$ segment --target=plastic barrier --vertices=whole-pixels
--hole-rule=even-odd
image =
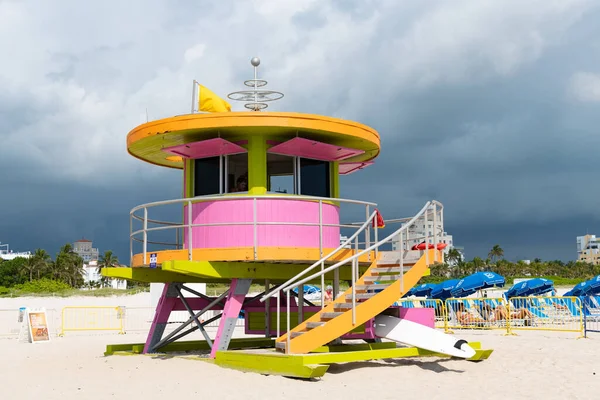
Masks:
[[[446,300],[447,329],[505,329],[509,334],[514,330],[536,330],[574,332],[580,332],[584,335],[584,320],[581,300],[575,297],[542,296],[538,297],[515,297],[508,300],[501,298],[470,298],[450,299]]]
[[[124,329],[125,308],[118,306],[70,306],[62,308],[62,317],[60,335],[62,337],[66,331],[117,331],[121,334],[125,334]]]
[[[0,338],[14,338],[18,337],[21,329],[22,323],[19,319],[19,308],[13,309],[0,309]],[[52,335],[56,336],[59,332],[61,324],[60,313],[55,309],[46,309],[46,313],[49,330]]]
[[[511,322],[511,330],[536,330],[555,331],[578,332],[584,333],[582,303],[580,299],[576,297],[544,296],[538,297],[515,297],[510,299],[508,306]]]
[[[500,329],[509,331],[511,322],[506,313],[506,309],[507,305],[505,300],[501,298],[451,298],[446,300],[445,304],[447,321],[446,324],[446,331],[453,329]]]
[[[584,321],[584,325],[585,335],[587,338],[587,333],[590,332],[600,333],[600,296],[587,296],[581,298],[583,305]]]

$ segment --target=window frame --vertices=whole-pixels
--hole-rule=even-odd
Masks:
[[[219,156],[206,157],[194,159],[190,159],[192,170],[191,176],[189,181],[192,185],[191,190],[192,197],[214,196],[232,193],[249,193],[250,187],[248,181],[248,190],[243,192],[229,192],[228,186],[229,164],[229,155],[217,155]],[[219,173],[219,193],[196,195],[197,160],[216,158],[218,157]],[[291,195],[305,195],[302,192],[302,159],[322,162],[326,164],[327,183],[327,196],[314,196],[316,197],[333,198],[334,190],[334,181],[332,174],[331,161],[315,159],[307,157],[293,156],[287,156],[292,158],[293,168],[293,187],[294,193]],[[268,172],[268,160],[265,156],[265,171],[267,174],[267,182],[270,183]],[[250,157],[248,152],[236,154],[248,154],[247,163],[247,172],[250,168]],[[276,193],[270,190],[267,192],[274,194]]]
[[[305,195],[301,192],[302,188],[301,181],[302,183],[302,176],[301,160],[303,159],[315,161],[319,161],[325,163],[326,167],[327,180],[328,184],[326,196],[314,196],[317,197],[333,198],[332,194],[334,192],[332,175],[331,172],[331,161],[322,160],[305,157],[300,157],[296,157],[295,170],[295,174],[297,174],[297,184],[296,191],[298,195]]]

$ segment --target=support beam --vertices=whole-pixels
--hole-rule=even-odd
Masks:
[[[255,134],[248,137],[248,192],[252,195],[262,195],[267,193],[267,180],[266,161],[267,149],[266,136],[259,134]]]
[[[227,350],[228,346],[233,334],[237,320],[246,296],[250,288],[252,280],[250,279],[233,279],[229,291],[224,309],[223,314],[214,342],[211,352],[211,358],[214,358],[217,351],[222,350]]]
[[[175,284],[175,289],[176,289],[181,300],[186,309],[190,315],[194,320],[196,322],[196,326],[201,332],[210,347],[212,347],[212,342],[208,334],[204,328],[203,327],[201,323],[195,315],[193,310],[192,309],[189,305],[182,293],[181,290],[177,284]]]
[[[265,302],[265,337],[270,339],[271,335],[270,333],[271,329],[271,321],[270,314],[271,316],[270,307],[270,298],[267,298]],[[270,289],[270,282],[267,278],[265,281],[265,293],[269,293]]]
[[[333,300],[335,300],[338,295],[339,291],[339,283],[340,279],[339,274],[339,269],[335,269],[334,271],[333,288]]]
[[[182,324],[172,332],[165,337],[160,340],[160,337],[164,331],[164,326],[160,333],[159,340],[156,344],[150,341],[147,341],[148,345],[144,348],[144,353],[153,352],[165,344],[174,341],[173,337],[183,330],[183,329],[194,321],[194,317],[190,317],[186,322]],[[222,295],[217,298],[206,307],[193,315],[197,318],[207,311],[211,309],[218,303],[222,300],[221,299],[227,295],[229,291],[225,291]],[[177,337],[178,338],[182,337],[190,333],[198,327],[196,327]],[[166,321],[168,321],[168,318],[172,309],[171,309],[166,317]],[[163,300],[161,295],[161,299],[159,302]],[[203,326],[206,322],[202,324]]]
[[[174,283],[166,283],[163,288],[163,291],[159,300],[148,336],[146,342],[144,349],[144,353],[148,353],[156,344],[160,342],[170,315],[176,304],[177,291],[173,287]]]
[[[304,295],[303,286],[305,285],[301,285],[298,289],[298,324],[301,324],[303,321],[303,315]]]

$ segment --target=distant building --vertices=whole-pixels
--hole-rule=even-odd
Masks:
[[[586,234],[588,235],[577,237],[577,245],[578,261],[581,261],[594,264],[596,265],[600,265],[600,240],[594,235]]]
[[[432,221],[428,221],[427,227],[423,221],[418,221],[408,228],[406,241],[404,245],[404,249],[407,250],[420,243],[425,242],[425,236],[429,235],[431,244],[433,240],[433,225]],[[444,243],[448,245],[443,250],[444,255],[447,255],[451,249],[456,249],[459,253],[462,261],[464,261],[464,247],[458,247],[454,245],[453,236],[445,232],[439,232],[442,228],[441,224],[438,224],[438,231],[437,241],[440,243]],[[392,243],[392,250],[400,250],[400,238],[398,235]]]
[[[73,250],[83,259],[84,263],[83,267],[84,273],[83,277],[86,284],[90,282],[100,282],[102,278],[102,275],[98,273],[98,268],[99,252],[98,248],[92,248],[92,241],[85,239],[77,240],[73,245]],[[111,279],[107,279],[105,282],[114,289],[127,289],[127,280]]]
[[[83,275],[84,283],[87,284],[90,282],[101,282],[102,275],[98,273],[98,261],[91,261],[88,263],[84,263],[83,267],[84,273]],[[108,278],[106,280],[107,286],[116,289],[127,289],[127,281],[125,280],[116,279]]]
[[[84,262],[97,261],[99,258],[99,250],[92,247],[92,241],[84,239],[81,239],[73,243],[73,248],[74,252],[78,254],[82,258]]]
[[[32,257],[32,253],[28,251],[26,252],[15,252],[11,250],[9,250],[9,244],[0,244],[0,259],[7,260],[12,260],[16,258],[22,257],[23,258],[28,258]]]
[[[348,237],[344,235],[340,235],[340,246],[346,241],[348,240]],[[347,244],[344,248],[351,248],[352,246],[351,244]]]

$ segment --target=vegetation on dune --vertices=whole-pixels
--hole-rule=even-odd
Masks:
[[[54,260],[44,249],[37,249],[30,258],[18,257],[12,260],[0,260],[0,296],[43,295],[49,294],[62,296],[77,295],[106,296],[117,294],[137,293],[141,290],[147,290],[148,284],[130,282],[131,290],[117,290],[104,287],[107,282],[106,278],[101,278],[100,282],[91,282],[85,283],[84,277],[85,273],[83,260],[73,249],[72,245],[68,243],[61,247]],[[118,259],[111,251],[107,251],[99,258],[97,269],[99,273],[103,268],[120,267]],[[82,288],[99,290],[82,290]]]
[[[46,295],[65,296],[79,295],[96,296],[107,296],[137,293],[148,290],[149,283],[128,282],[129,290],[120,290],[105,288],[106,279],[102,277],[100,282],[89,282],[84,285],[84,271],[82,258],[75,253],[70,243],[61,247],[54,260],[44,249],[37,249],[31,258],[18,258],[8,261],[0,260],[0,296]],[[529,264],[523,261],[511,262],[504,259],[504,250],[496,244],[490,251],[486,259],[475,257],[469,261],[463,261],[457,249],[450,249],[443,263],[431,266],[431,275],[422,278],[419,283],[438,283],[447,279],[460,278],[481,271],[493,271],[505,277],[507,285],[512,285],[515,278],[525,278],[542,277],[554,281],[555,286],[571,286],[600,274],[600,266],[578,261],[565,262],[558,260],[546,261],[536,258]],[[99,258],[97,268],[99,273],[105,268],[111,268],[121,266],[117,257],[109,249]],[[217,295],[226,290],[227,284],[207,284],[207,295]],[[258,292],[264,290],[262,284],[252,284],[251,291]],[[340,289],[347,288],[347,282],[340,282]],[[84,288],[97,290],[80,290]]]

